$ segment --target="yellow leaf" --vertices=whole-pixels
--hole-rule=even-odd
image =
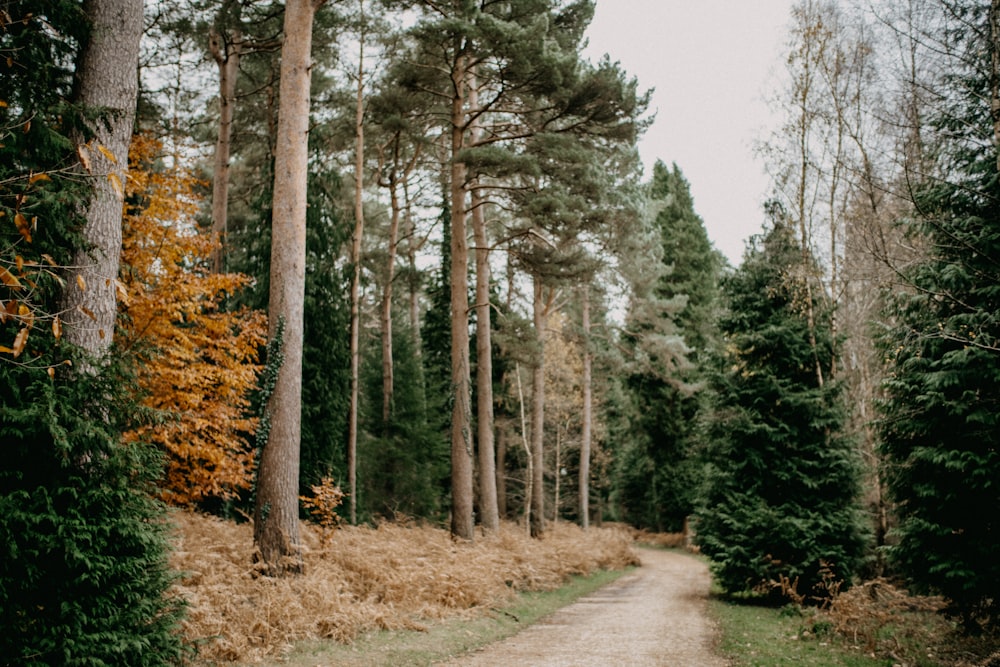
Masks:
[[[13,353],[13,349],[5,346],[0,346],[0,353],[4,353],[11,354]]]
[[[100,152],[110,161],[114,164],[118,164],[118,161],[112,152],[103,145],[98,144],[97,147]]]
[[[46,173],[42,172],[33,174],[29,177],[29,184],[33,184],[40,181],[49,181],[52,179]]]
[[[120,178],[117,173],[112,172],[108,174],[108,179],[116,193],[120,198],[124,197],[124,192]]]
[[[31,226],[27,219],[22,213],[19,212],[15,214],[15,223],[19,232],[24,239],[29,243],[32,241],[31,234]]]
[[[25,327],[20,330],[15,338],[13,345],[12,354],[16,359],[22,353],[26,345],[29,331],[27,327]]]
[[[62,328],[61,321],[58,315],[54,317],[52,324],[52,329],[54,337],[56,341],[60,340],[62,332]]]
[[[7,102],[2,100],[0,100],[0,107],[5,108],[9,107],[8,106]]]
[[[78,306],[78,310],[89,317],[91,320],[96,321],[96,317],[94,313],[89,309],[81,305]]]
[[[13,289],[20,289],[22,286],[19,280],[4,267],[0,266],[0,282]]]
[[[81,144],[77,146],[77,154],[80,162],[84,169],[90,174],[92,170],[91,165],[91,159],[89,150],[86,145]]]
[[[42,254],[41,257],[51,266],[55,267],[56,263],[54,259],[48,254]]]
[[[76,274],[76,282],[78,286],[81,291],[86,291],[87,287],[86,282],[82,274]]]
[[[15,258],[15,264],[17,269],[19,273],[23,273],[24,264],[24,260],[22,256],[18,255]]]
[[[55,375],[55,369],[54,367],[50,367],[46,370],[48,374],[51,379],[54,379]]]

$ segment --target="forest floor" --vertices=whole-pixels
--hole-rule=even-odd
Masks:
[[[727,661],[714,654],[715,629],[706,612],[711,579],[705,562],[682,552],[647,548],[640,551],[641,566],[618,580],[505,640],[442,664],[451,667],[511,665],[594,667],[609,665],[699,667],[722,667]]]

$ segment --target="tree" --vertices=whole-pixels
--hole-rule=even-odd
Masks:
[[[4,3],[0,33],[1,126],[5,135],[0,151],[0,212],[8,223],[0,233],[4,303],[14,303],[18,317],[0,316],[4,342],[13,327],[25,342],[18,355],[7,349],[0,371],[0,440],[4,445],[0,474],[0,621],[7,630],[0,639],[3,660],[20,665],[75,664],[176,665],[183,653],[177,629],[181,608],[166,594],[171,584],[163,509],[152,497],[160,468],[154,447],[122,443],[121,435],[144,412],[133,402],[134,390],[126,351],[113,345],[118,248],[114,246],[116,228],[120,236],[122,198],[115,188],[124,184],[125,156],[119,133],[130,134],[135,101],[133,46],[138,49],[141,2],[30,1]],[[61,335],[60,303],[88,306],[90,297],[100,302],[98,323],[80,327],[81,310],[73,314],[79,349]],[[111,267],[91,289],[84,290],[75,277]],[[94,177],[80,177],[85,170],[75,168],[79,146],[85,163],[94,151],[102,155],[88,162]],[[64,298],[62,276],[68,275],[77,294]],[[61,270],[76,256],[84,260],[83,270]],[[42,322],[53,334],[27,337]],[[79,73],[80,96],[73,97],[73,74]],[[10,277],[25,278],[34,273],[30,284]],[[98,136],[87,146],[91,130]]]
[[[914,211],[906,226],[912,243],[926,255],[901,273],[905,283],[890,300],[886,315],[889,325],[881,342],[887,361],[884,400],[880,406],[879,430],[888,465],[886,474],[900,525],[889,557],[919,589],[942,592],[970,629],[981,623],[996,623],[1000,595],[996,514],[983,508],[996,507],[1000,499],[996,481],[1000,466],[997,454],[1000,353],[996,292],[1000,254],[998,168],[1000,140],[997,135],[1000,80],[1000,1],[988,3],[940,2],[944,22],[935,37],[945,76],[938,84],[939,95],[922,128],[935,163],[913,194]]]
[[[772,211],[773,227],[752,242],[739,269],[722,283],[729,307],[720,324],[727,343],[721,371],[713,383],[718,397],[711,431],[710,470],[697,514],[697,539],[704,553],[713,560],[713,570],[722,588],[732,593],[753,590],[767,592],[785,576],[804,596],[825,594],[816,588],[828,574],[848,584],[858,568],[863,541],[857,504],[858,472],[853,444],[843,431],[845,413],[838,385],[816,377],[816,350],[824,363],[833,352],[828,313],[815,307],[818,318],[810,325],[803,281],[811,273],[796,267],[803,257],[792,228],[779,209]]]
[[[629,400],[629,415],[622,426],[620,454],[616,467],[616,498],[623,518],[635,525],[661,531],[681,531],[694,507],[704,432],[701,424],[707,412],[705,385],[707,366],[716,351],[717,287],[723,260],[710,243],[703,222],[695,212],[689,185],[677,165],[670,168],[657,160],[649,188],[652,208],[656,211],[652,233],[659,238],[659,251],[653,269],[651,294],[633,293],[645,302],[635,302],[627,324],[626,344],[638,349],[623,388]],[[650,343],[658,339],[667,344],[655,350]]]
[[[250,279],[244,275],[211,273],[206,270],[218,243],[196,228],[194,219],[198,206],[194,178],[182,168],[163,170],[155,166],[162,144],[146,134],[135,136],[131,150],[122,256],[124,286],[130,298],[120,306],[127,319],[123,329],[127,343],[141,351],[142,361],[137,380],[144,394],[143,404],[163,415],[159,423],[143,425],[127,433],[127,440],[154,443],[164,451],[167,465],[161,488],[164,499],[175,505],[197,505],[209,499],[227,500],[250,488],[254,455],[248,437],[256,428],[256,420],[249,417],[249,395],[258,380],[257,350],[263,345],[266,326],[262,312],[243,308],[229,313],[222,307],[227,296],[244,288]]]
[[[128,162],[128,147],[132,134],[138,86],[137,77],[139,42],[142,30],[142,0],[90,0],[84,4],[84,12],[90,21],[88,38],[82,50],[75,73],[77,90],[76,103],[96,114],[87,125],[87,132],[76,135],[77,152],[83,171],[94,176],[90,201],[86,205],[86,222],[81,230],[82,242],[68,272],[63,304],[67,341],[100,358],[111,345],[117,314],[118,275],[125,176]]]
[[[301,572],[302,564],[298,522],[298,501],[300,456],[302,353],[305,280],[307,181],[312,26],[315,13],[324,0],[290,0],[286,4],[282,53],[280,91],[281,107],[278,120],[272,221],[269,334],[272,341],[281,330],[283,360],[265,417],[270,423],[269,436],[260,457],[254,517],[254,541],[267,572],[272,575]]]

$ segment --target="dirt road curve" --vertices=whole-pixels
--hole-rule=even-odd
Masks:
[[[724,667],[727,662],[713,653],[714,628],[704,614],[710,582],[707,567],[695,558],[676,552],[642,549],[642,566],[614,583],[584,598],[510,638],[445,664],[449,666],[522,667],[605,667],[617,666]]]

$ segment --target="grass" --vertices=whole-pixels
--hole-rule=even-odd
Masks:
[[[511,604],[490,611],[488,615],[470,619],[455,619],[435,623],[424,631],[406,630],[372,632],[364,635],[348,646],[338,642],[311,640],[297,643],[292,653],[282,660],[263,664],[275,667],[316,667],[319,663],[350,667],[380,667],[386,665],[397,667],[421,667],[453,657],[511,636],[564,606],[614,581],[630,570],[601,571],[587,576],[574,576],[562,587],[552,591],[520,593]]]
[[[775,608],[733,603],[714,598],[709,603],[710,613],[721,629],[720,651],[736,667],[766,667],[794,665],[824,667],[884,667],[894,665],[893,661],[864,654],[860,649],[848,648],[835,638],[829,637],[822,631],[819,636],[806,628],[807,619],[794,608]]]

